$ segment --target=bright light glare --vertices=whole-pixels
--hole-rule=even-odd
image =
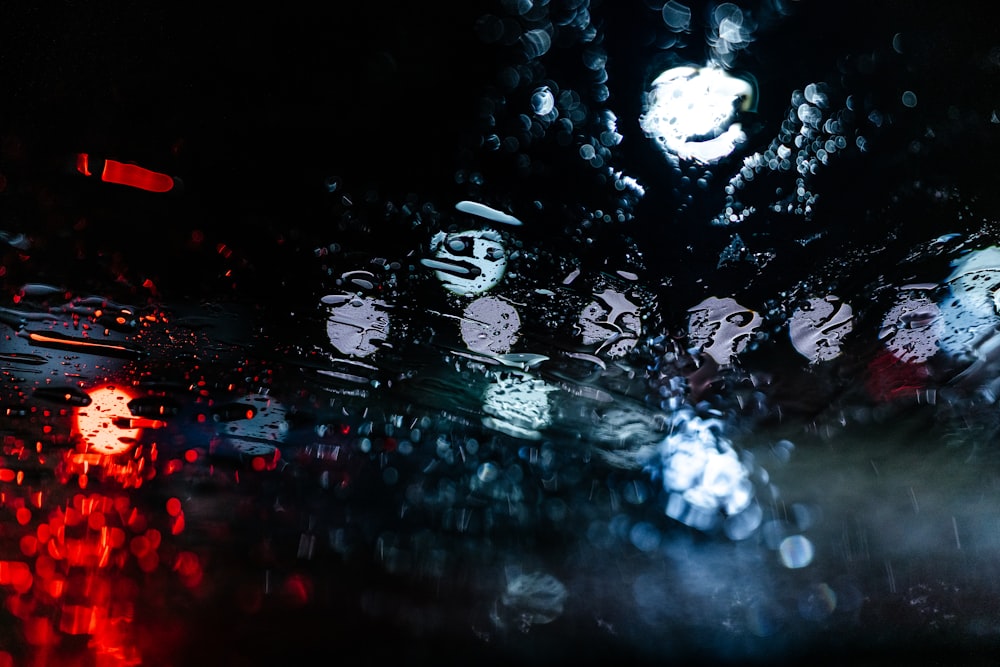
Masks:
[[[645,113],[639,119],[640,125],[646,135],[653,138],[664,152],[701,163],[715,162],[729,154],[747,138],[739,123],[735,121],[737,111],[751,109],[753,104],[753,86],[746,80],[731,76],[721,69],[713,66],[698,68],[691,66],[682,66],[666,70],[653,81],[651,90],[646,95]]]
[[[91,390],[88,394],[91,399],[91,405],[79,409],[76,416],[76,430],[87,443],[90,451],[102,454],[112,455],[126,452],[134,446],[141,431],[137,428],[131,428],[133,420],[127,405],[135,396],[118,387],[108,386]]]
[[[721,423],[716,420],[706,420],[683,411],[675,414],[671,432],[659,445],[658,473],[665,489],[669,494],[666,509],[667,516],[700,530],[710,530],[724,515],[732,517],[739,514],[751,506],[755,494],[748,469],[728,440],[720,435]]]

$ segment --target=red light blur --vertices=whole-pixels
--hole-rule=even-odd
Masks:
[[[101,181],[124,185],[152,192],[162,193],[172,190],[174,186],[174,180],[170,176],[135,165],[108,159],[104,161],[103,169],[101,171]],[[86,153],[79,153],[76,157],[76,170],[85,176],[92,176],[90,155]],[[98,165],[101,160],[97,160]]]
[[[106,160],[101,177],[102,181],[125,185],[152,192],[166,192],[172,189],[174,184],[173,180],[170,176],[156,172],[134,165],[122,163],[112,160]]]

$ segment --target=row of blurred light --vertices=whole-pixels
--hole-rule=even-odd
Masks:
[[[483,397],[484,423],[491,428],[521,438],[538,439],[550,423],[549,396],[556,389],[531,370],[548,357],[513,352],[522,322],[515,304],[499,295],[485,295],[503,280],[507,254],[503,234],[488,228],[434,236],[431,245],[435,257],[423,261],[448,291],[466,300],[458,327],[468,350],[506,362],[504,371],[495,373]],[[994,272],[1000,264],[994,248],[964,258],[947,282],[952,288],[947,317],[923,294],[935,286],[911,285],[900,288],[900,299],[885,315],[880,336],[890,358],[905,364],[925,362],[937,349],[941,339],[946,349],[968,349],[970,340],[955,341],[960,332],[975,332],[976,324],[991,332],[996,321]],[[726,442],[708,424],[688,415],[683,417],[684,428],[678,428],[663,442],[660,465],[671,499],[666,511],[674,518],[703,529],[715,524],[706,516],[738,515],[749,506],[735,498],[749,498],[747,472]],[[688,343],[693,350],[711,358],[721,367],[730,367],[757,337],[763,322],[762,315],[730,298],[709,297],[689,310]],[[855,322],[852,306],[833,295],[802,300],[787,321],[790,344],[812,364],[838,358]],[[641,308],[622,293],[607,289],[596,296],[579,316],[578,328],[584,344],[594,346],[597,355],[613,358],[627,355],[641,335]],[[389,323],[384,303],[359,293],[324,297],[324,302],[332,306],[328,326],[331,343],[339,352],[361,358],[379,349],[373,342],[386,339]],[[519,227],[521,220],[482,205],[463,201],[457,209],[492,222]],[[877,398],[893,398],[915,387],[903,385],[875,392]],[[946,328],[955,334],[943,336]]]

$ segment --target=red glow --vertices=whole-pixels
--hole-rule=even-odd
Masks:
[[[866,387],[870,395],[875,399],[882,402],[890,402],[903,398],[914,397],[927,386],[930,373],[925,364],[917,364],[904,361],[889,351],[886,351],[876,357],[869,363]]]
[[[283,588],[283,592],[291,603],[297,606],[305,604],[310,600],[311,596],[312,582],[306,575],[300,574],[292,574],[285,582]]]
[[[173,568],[180,576],[184,585],[190,588],[194,588],[200,584],[203,578],[203,571],[198,557],[195,553],[188,551],[183,551],[178,554]]]
[[[79,153],[77,157],[76,167],[79,172],[85,176],[93,176],[89,169],[89,155],[85,153]]]
[[[36,554],[38,541],[34,535],[29,534],[22,537],[19,542],[19,547],[22,554],[28,557],[34,556]]]
[[[169,516],[174,517],[178,515],[182,509],[181,502],[177,497],[172,497],[166,501],[166,510]]]
[[[92,530],[98,531],[105,526],[106,518],[104,514],[99,511],[95,511],[88,516],[88,527]]]
[[[172,517],[171,524],[171,534],[176,535],[180,534],[184,530],[185,526],[185,519],[184,514],[181,510],[177,515]]]
[[[18,523],[23,526],[28,524],[31,519],[31,511],[26,507],[21,507],[17,509],[15,516]]]
[[[57,643],[59,639],[54,630],[50,619],[43,616],[35,616],[25,619],[24,628],[25,637],[28,643],[32,645],[39,646],[52,645]]]
[[[143,168],[136,165],[123,163],[107,159],[101,177],[103,181],[125,185],[152,192],[166,192],[172,189],[174,184],[173,180],[170,176]]]
[[[141,558],[150,552],[151,548],[148,538],[143,535],[139,535],[132,538],[129,545],[130,550],[137,558]]]
[[[0,584],[10,586],[17,592],[22,594],[27,592],[31,588],[33,581],[33,576],[29,567],[26,563],[19,561],[0,561]]]

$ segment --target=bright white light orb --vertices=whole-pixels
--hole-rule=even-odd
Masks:
[[[715,162],[733,152],[738,145],[746,141],[746,136],[736,118],[738,111],[752,109],[754,90],[750,82],[730,75],[719,67],[711,66],[704,67],[682,66],[666,70],[656,78],[646,95],[645,110],[638,122],[646,135],[654,139],[662,151],[682,159],[703,163]]]

